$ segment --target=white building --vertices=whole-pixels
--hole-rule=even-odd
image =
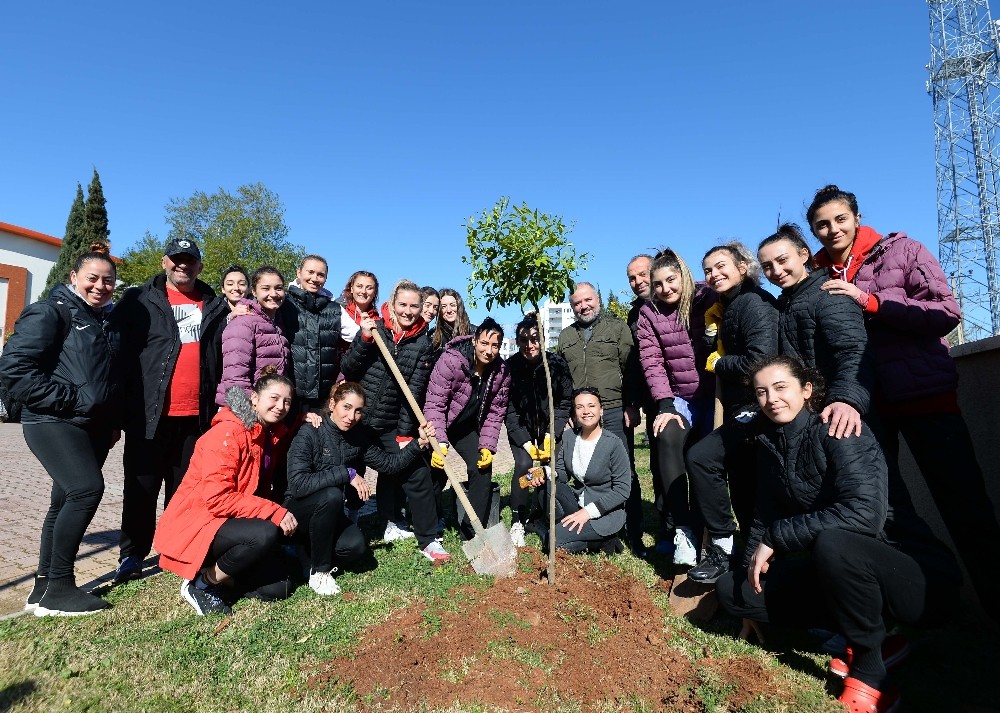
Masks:
[[[14,323],[25,306],[37,300],[44,289],[48,275],[58,256],[62,241],[58,238],[0,221],[0,335],[5,335],[12,330]]]
[[[575,319],[570,303],[553,303],[548,299],[545,304],[540,307],[539,322],[544,325],[546,336],[546,350],[554,350],[558,342],[558,338],[561,331],[572,324]]]

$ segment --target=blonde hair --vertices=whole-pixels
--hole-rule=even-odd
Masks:
[[[667,247],[658,252],[652,261],[649,274],[651,283],[656,271],[665,268],[672,269],[679,273],[682,282],[681,291],[681,297],[677,308],[681,324],[686,328],[690,328],[690,316],[695,290],[694,280],[691,272],[685,261],[676,253]]]
[[[393,331],[400,331],[400,327],[394,306],[398,293],[404,291],[411,291],[420,296],[421,290],[420,286],[408,279],[401,279],[394,287],[390,295],[389,302],[389,313]]]

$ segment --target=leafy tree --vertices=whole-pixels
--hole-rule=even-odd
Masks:
[[[470,217],[467,224],[467,244],[470,255],[461,259],[473,268],[468,283],[470,302],[475,307],[479,298],[484,298],[488,311],[495,304],[501,306],[519,304],[523,310],[529,304],[538,312],[540,304],[547,298],[557,303],[563,301],[567,292],[572,293],[575,285],[573,275],[586,267],[589,256],[585,253],[577,256],[574,246],[566,239],[574,226],[566,224],[561,216],[550,215],[528,207],[526,203],[511,208],[508,197],[501,197],[491,209],[485,209],[479,217]],[[548,582],[555,583],[555,488],[550,486],[549,525],[550,539],[548,565]],[[546,351],[543,347],[542,356],[549,404],[553,403],[552,384]],[[550,408],[549,435],[553,450],[551,463],[555,462],[557,444],[555,436],[554,408]],[[540,344],[545,345],[544,320],[539,319]]]
[[[165,243],[173,238],[192,237],[202,252],[204,267],[203,279],[210,284],[217,283],[222,269],[232,264],[240,264],[252,271],[261,265],[268,264],[275,266],[290,280],[305,253],[305,249],[288,241],[288,229],[283,220],[284,208],[278,196],[261,183],[242,185],[233,194],[222,188],[211,195],[200,191],[187,198],[174,198],[166,205],[166,219],[171,227],[165,241],[148,232],[133,248],[124,253],[117,275],[125,286],[141,284],[162,270],[161,262]]]
[[[623,291],[620,295],[611,290],[606,305],[606,310],[622,321],[626,321],[631,304],[627,293]]]
[[[99,245],[108,245],[110,232],[108,226],[108,216],[106,208],[106,203],[99,175],[95,167],[92,180],[89,186],[85,209],[84,231],[87,248]]]
[[[77,257],[90,247],[86,240],[86,236],[84,228],[85,216],[85,204],[82,186],[78,182],[76,195],[70,210],[62,244],[56,261],[50,270],[44,289],[39,300],[47,299],[52,289],[58,284],[66,284],[69,280],[69,274]]]

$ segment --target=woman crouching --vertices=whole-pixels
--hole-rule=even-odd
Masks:
[[[290,410],[294,391],[291,381],[266,367],[248,397],[238,386],[228,390],[225,405],[213,419],[212,427],[197,441],[188,471],[163,514],[156,531],[154,546],[160,554],[160,566],[182,577],[181,595],[201,615],[216,613],[231,614],[230,604],[245,596],[269,600],[285,599],[291,592],[291,582],[278,546],[282,535],[291,537],[298,525],[293,513],[264,496],[271,491],[272,468],[287,447],[288,429],[281,423]]]

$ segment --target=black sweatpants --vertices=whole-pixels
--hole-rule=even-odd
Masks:
[[[685,428],[672,421],[654,438],[652,431],[652,421],[656,415],[650,414],[647,418],[647,436],[650,449],[650,465],[655,484],[656,506],[661,515],[662,535],[669,535],[675,528],[683,526],[691,527],[692,523],[688,483],[684,459],[685,443],[690,433],[690,424],[685,420]]]
[[[201,433],[198,416],[162,416],[152,440],[133,434],[126,434],[123,458],[124,475],[122,520],[120,540],[120,557],[130,556],[142,561],[150,554],[156,525],[156,509],[161,485],[164,490],[164,508],[169,503],[187,470],[197,440]]]
[[[400,473],[390,476],[378,473],[376,504],[379,516],[382,522],[390,520],[397,521],[405,500],[410,518],[412,528],[421,549],[436,539],[438,521],[436,497],[436,491],[432,478],[430,466],[425,457],[420,457],[410,466]],[[391,452],[391,449],[399,449],[395,432],[381,435],[383,448]]]
[[[310,553],[311,569],[317,572],[331,572],[335,567],[342,570],[348,564],[360,558],[368,550],[362,531],[344,515],[345,496],[341,487],[329,486],[307,496],[287,498],[284,505],[296,518],[299,524],[291,540],[305,545]],[[348,484],[345,488],[354,488]]]
[[[958,583],[954,577],[943,576],[925,562],[872,537],[840,529],[821,531],[807,559],[775,559],[761,579],[762,593],[754,592],[743,568],[726,573],[717,581],[716,589],[721,605],[733,615],[760,622],[802,628],[825,628],[841,632],[853,649],[856,661],[867,652],[880,651],[886,632],[885,619],[886,615],[907,624],[932,623],[941,619],[958,601]],[[874,680],[885,674],[883,670],[868,673]],[[876,656],[876,667],[881,666],[881,657]]]
[[[693,499],[697,504],[710,537],[723,538],[735,534],[738,522],[745,535],[753,522],[756,488],[756,463],[753,441],[755,419],[746,424],[733,420],[725,422],[721,427],[708,434],[688,450],[685,458]]]
[[[511,483],[510,502],[512,522],[519,522],[523,524],[528,522],[534,508],[530,491],[520,487],[519,480],[533,465],[533,461],[521,444],[516,444],[508,438],[514,462],[514,466]]]
[[[604,409],[603,428],[619,437],[625,445],[629,456],[632,479],[630,494],[625,504],[626,522],[625,527],[630,549],[637,553],[643,551],[642,538],[644,530],[642,497],[640,485],[635,467],[634,454],[634,427],[626,429],[624,423],[624,411],[622,407]]]
[[[42,522],[38,574],[52,578],[74,577],[74,563],[84,535],[97,510],[104,493],[104,479],[101,471],[111,445],[111,429],[96,425],[86,428],[63,422],[24,423],[23,432],[26,444],[53,480],[49,508]]]
[[[468,480],[465,485],[466,493],[475,513],[484,527],[486,526],[492,491],[492,464],[484,469],[480,469],[477,464],[480,456],[479,434],[476,430],[466,429],[460,431],[448,431],[448,441],[465,463]],[[461,527],[462,533],[467,539],[471,539],[475,533],[470,521],[466,518],[462,520]]]
[[[280,528],[268,520],[257,518],[230,518],[217,531],[203,565],[207,567],[217,564],[221,571],[233,578],[230,587],[234,600],[247,597],[270,601],[288,598],[293,591],[287,566],[278,546],[282,536]]]

